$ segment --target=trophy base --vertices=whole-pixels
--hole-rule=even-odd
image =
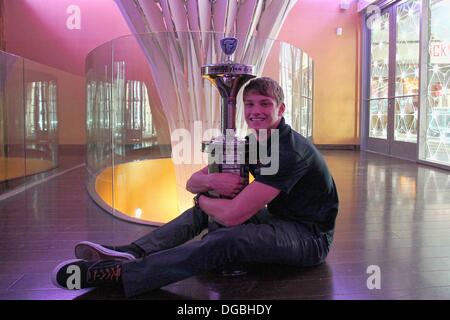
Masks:
[[[220,274],[225,277],[238,277],[246,275],[248,272],[244,266],[240,265],[234,265],[232,266],[223,268],[225,269],[220,270]]]

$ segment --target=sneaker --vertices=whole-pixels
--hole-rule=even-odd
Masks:
[[[131,261],[135,260],[138,258],[142,257],[142,252],[139,252],[139,248],[134,245],[123,246],[119,247],[115,246],[106,246],[87,241],[83,241],[76,244],[75,249],[75,256],[79,259],[90,261],[108,260]]]
[[[115,260],[107,260],[92,262],[77,259],[75,260],[68,260],[61,263],[52,271],[52,281],[55,286],[66,289],[76,290],[85,288],[94,287],[116,286],[121,285],[122,262]]]

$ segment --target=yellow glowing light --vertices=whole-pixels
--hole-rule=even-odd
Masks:
[[[107,168],[97,176],[95,188],[97,193],[108,205],[121,213],[134,218],[138,218],[148,222],[161,223],[165,223],[179,215],[177,197],[175,171],[173,163],[171,159],[155,159],[151,160],[135,161],[118,165],[114,167],[114,175],[111,167]],[[112,184],[113,178],[114,176],[114,184]],[[140,213],[139,217],[136,215]]]
[[[177,183],[173,161],[170,159],[156,159],[130,162],[121,164],[114,167],[114,175],[111,167],[107,168],[96,177],[95,190],[102,200],[109,206],[119,212],[129,217],[157,224],[163,224],[173,219],[183,212],[185,209],[190,207],[192,203],[186,204],[181,204],[182,208],[179,207],[179,197],[177,191]],[[254,180],[250,175],[250,182]],[[186,181],[180,181],[184,185]]]

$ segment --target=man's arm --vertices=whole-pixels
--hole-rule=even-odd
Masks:
[[[246,187],[234,198],[230,200],[226,199],[218,199],[202,196],[199,198],[199,202],[201,209],[219,223],[227,227],[239,225],[246,221],[264,207],[279,194],[280,190],[265,184],[255,181],[254,181]]]
[[[205,167],[200,170],[194,173],[187,182],[186,185],[186,189],[190,192],[195,194],[197,193],[201,193],[209,191],[211,189],[208,176],[208,167]]]
[[[194,173],[187,182],[186,189],[190,192],[195,194],[199,193],[203,193],[212,190],[216,191],[220,195],[231,198],[235,197],[242,189],[244,186],[242,179],[239,175],[228,173],[214,173],[208,174],[208,168],[204,167],[203,169]]]

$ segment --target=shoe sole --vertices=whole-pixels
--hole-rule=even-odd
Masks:
[[[129,261],[133,261],[137,259],[131,254],[116,251],[108,249],[98,244],[87,241],[83,241],[76,244],[75,249],[75,256],[79,259],[90,261],[110,260]]]
[[[62,262],[55,267],[52,272],[51,280],[54,285],[59,288],[66,289],[64,290],[69,290],[68,288],[60,285],[57,281],[57,274],[60,269],[65,266],[74,263],[81,261],[83,260],[79,259],[73,259],[71,260],[67,260]],[[73,290],[77,290],[75,289],[70,289]]]

